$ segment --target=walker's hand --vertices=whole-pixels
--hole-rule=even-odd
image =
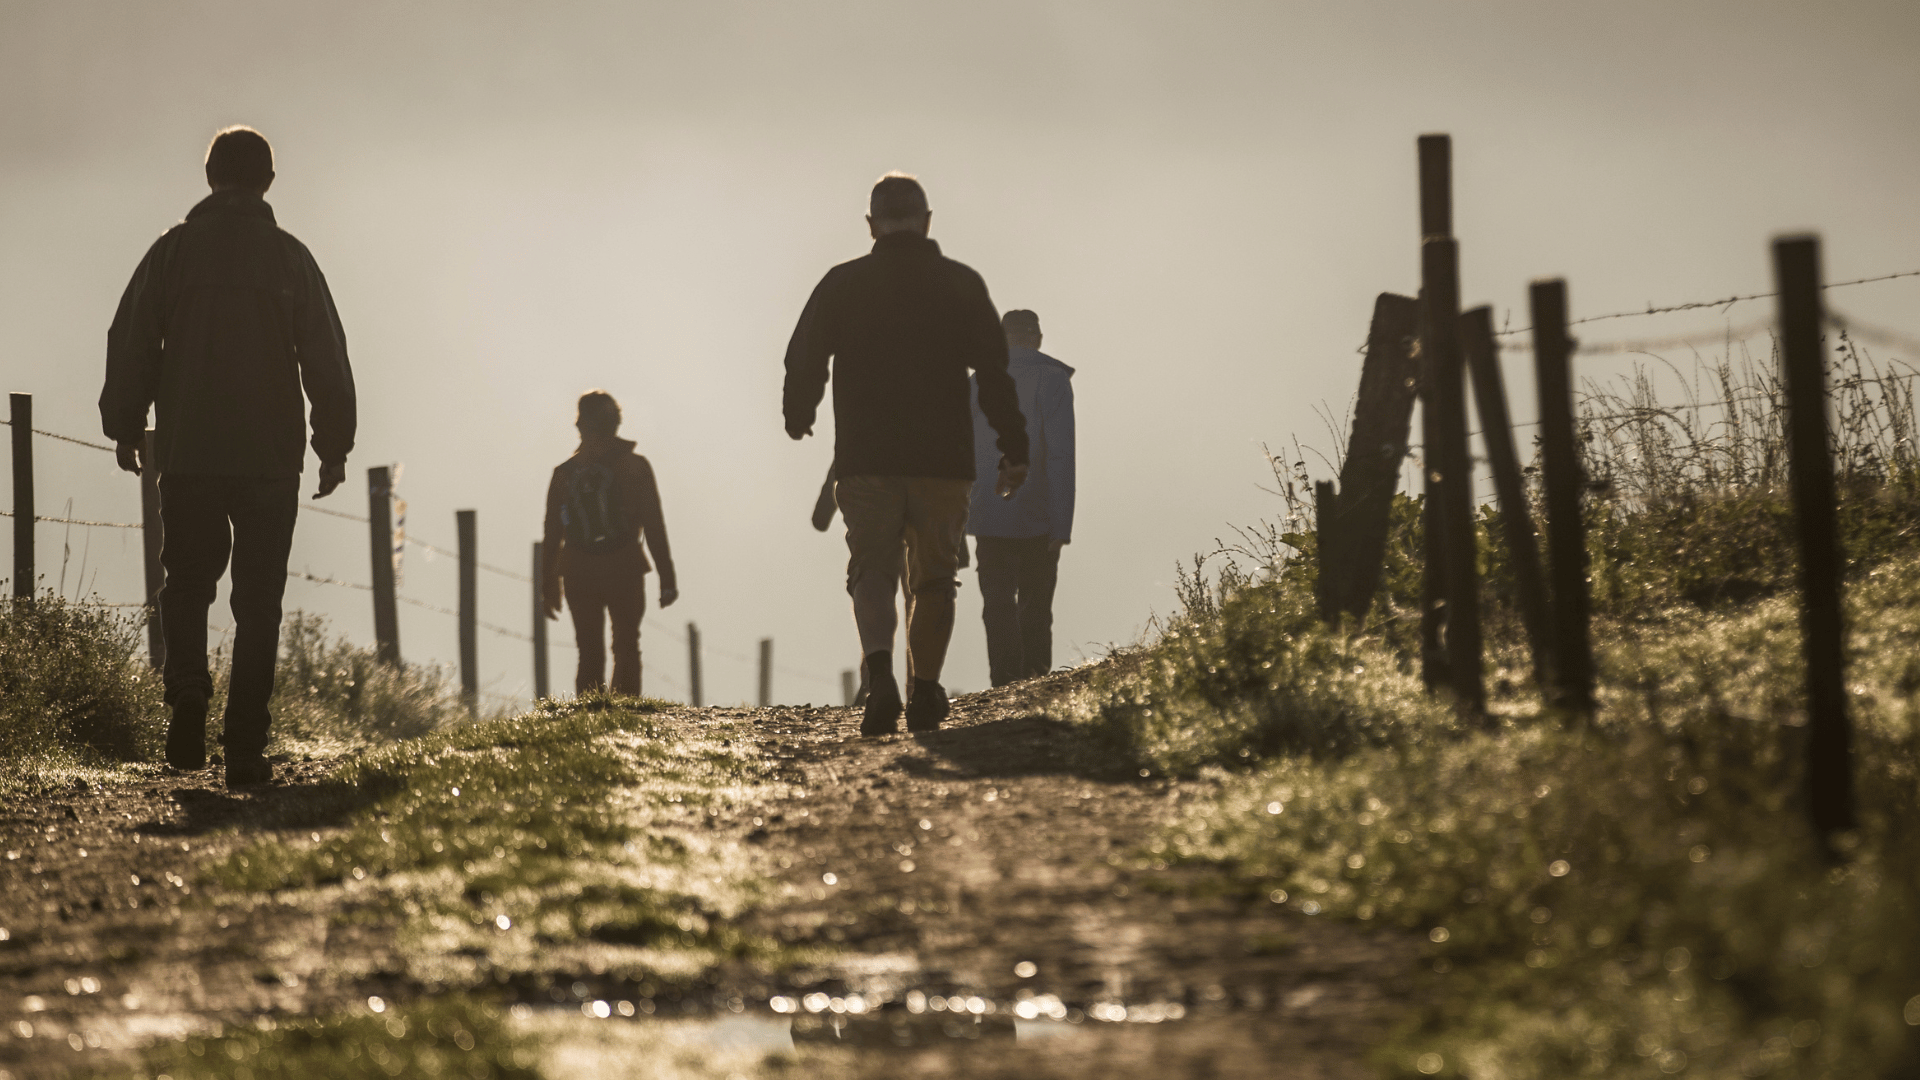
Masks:
[[[996,492],[1003,500],[1010,499],[1024,483],[1027,477],[1029,465],[1025,464],[1010,465],[1004,457],[1000,460],[998,476],[996,482]]]
[[[790,438],[796,441],[803,439],[806,436],[813,434],[811,425],[803,427],[788,426],[786,430]]]
[[[345,481],[345,471],[344,462],[329,464],[323,464],[319,471],[319,485],[318,489],[312,498],[317,500],[330,494]]]
[[[676,587],[662,585],[660,591],[659,604],[662,609],[669,607],[677,600],[679,594]]]
[[[143,443],[124,441],[116,442],[116,457],[118,465],[122,470],[138,475],[142,474],[144,463],[145,451]]]
[[[560,581],[556,578],[542,583],[542,606],[545,617],[550,620],[557,620],[562,610],[562,587]]]

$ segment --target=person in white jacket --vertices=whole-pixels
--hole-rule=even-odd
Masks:
[[[966,530],[976,538],[976,555],[992,685],[996,687],[1052,670],[1052,609],[1060,551],[1071,539],[1075,500],[1075,429],[1071,367],[1040,351],[1042,336],[1037,315],[1029,310],[1012,310],[1003,315],[1002,324],[1009,348],[1009,365],[1028,432],[1030,469],[1026,483],[1010,498],[1002,498],[988,485],[974,486]],[[976,467],[991,470],[998,462],[987,420],[979,407],[976,386],[974,411]]]

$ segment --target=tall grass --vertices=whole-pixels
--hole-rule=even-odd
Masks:
[[[1594,727],[1575,731],[1547,718],[1527,682],[1496,511],[1483,507],[1479,527],[1495,731],[1471,730],[1422,690],[1417,675],[1419,499],[1397,502],[1385,585],[1365,626],[1332,633],[1314,617],[1311,517],[1297,504],[1287,526],[1242,531],[1211,583],[1196,568],[1182,578],[1184,609],[1138,660],[1071,702],[1073,717],[1140,767],[1189,774],[1223,769],[1220,792],[1162,838],[1160,856],[1211,866],[1249,898],[1305,915],[1403,927],[1426,937],[1429,987],[1379,1061],[1389,1075],[1478,1077],[1883,1076],[1920,1073],[1920,524],[1911,386],[1841,338],[1835,354],[1834,449],[1848,562],[1851,696],[1862,826],[1844,838],[1845,863],[1828,866],[1798,797],[1805,726],[1780,388],[1760,363],[1724,361],[1695,370],[1704,393],[1681,405],[1663,404],[1644,370],[1611,387],[1589,386],[1581,409],[1601,712]]]

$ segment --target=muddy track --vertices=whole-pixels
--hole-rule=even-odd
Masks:
[[[791,796],[711,823],[763,851],[776,869],[777,895],[742,919],[745,928],[798,945],[819,945],[830,958],[813,967],[766,973],[743,966],[710,973],[711,992],[677,1003],[683,1016],[738,997],[753,1009],[775,994],[797,1001],[810,993],[902,1001],[953,997],[991,1002],[1000,1017],[1024,999],[1080,1023],[1058,1040],[919,1039],[915,1075],[1359,1077],[1371,1074],[1366,1058],[1404,1006],[1419,946],[1407,937],[1285,913],[1264,899],[1223,895],[1209,875],[1154,862],[1154,833],[1206,785],[1124,776],[1092,767],[1076,732],[1038,708],[1074,680],[1066,675],[958,700],[946,729],[930,735],[859,739],[852,709],[691,710],[685,719],[745,718],[791,788]],[[334,763],[283,764],[287,786],[229,795],[211,773],[43,793],[0,814],[0,1057],[15,1077],[74,1075],[147,1040],[266,1012],[315,1013],[340,1009],[373,993],[402,998],[422,991],[400,977],[389,924],[329,918],[268,903],[214,907],[194,884],[196,865],[266,828]],[[884,1024],[822,1029],[803,1011],[794,1030],[803,1059],[822,1038],[839,1075],[898,1075],[900,1050],[845,1054],[850,1039],[889,1043]],[[546,1005],[551,989],[514,982],[507,992]],[[581,972],[596,994],[618,991]]]

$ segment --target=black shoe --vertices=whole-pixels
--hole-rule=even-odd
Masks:
[[[903,709],[899,688],[890,668],[890,653],[876,652],[867,658],[868,687],[860,733],[864,736],[880,736],[898,733],[898,725]]]
[[[934,681],[914,678],[911,699],[906,709],[907,728],[912,733],[937,731],[941,723],[950,713],[949,699],[942,686]]]
[[[225,769],[226,786],[230,789],[263,785],[271,782],[273,778],[272,766],[264,756],[257,754],[230,754]]]
[[[165,758],[169,766],[184,771],[199,771],[206,766],[205,734],[208,704],[204,695],[183,692],[173,703],[167,731]]]

